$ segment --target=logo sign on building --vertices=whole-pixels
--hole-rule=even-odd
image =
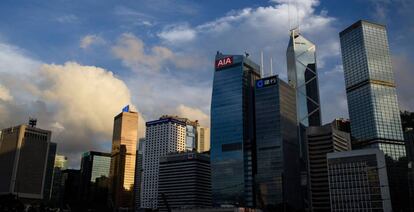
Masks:
[[[233,64],[233,57],[231,56],[227,57],[226,57],[215,61],[215,68],[217,69]]]
[[[129,105],[125,106],[122,110],[122,112],[129,112]]]
[[[277,82],[277,77],[273,76],[275,77],[272,77],[261,79],[257,81],[256,82],[256,88],[260,88],[265,87],[276,84]]]

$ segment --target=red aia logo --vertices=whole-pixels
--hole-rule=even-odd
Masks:
[[[221,68],[221,67],[229,65],[233,63],[233,58],[231,55],[230,57],[226,57],[219,60],[217,60],[215,61],[215,65],[216,69]]]

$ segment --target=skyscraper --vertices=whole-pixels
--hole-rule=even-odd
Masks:
[[[57,147],[57,144],[52,142],[51,142],[49,146],[48,157],[46,172],[45,180],[44,185],[43,199],[46,201],[50,200],[51,196],[52,186],[53,179],[54,165]]]
[[[295,90],[290,86],[276,76],[271,76],[256,81],[255,96],[256,140],[257,172],[256,177],[256,201],[257,207],[265,211],[299,210],[301,206],[300,185],[299,152],[299,143],[297,131],[296,102]]]
[[[255,170],[255,152],[254,148],[255,142],[254,91],[255,81],[260,78],[259,66],[250,60],[246,56],[238,55],[224,55],[218,52],[215,59],[215,67],[212,96],[211,109],[211,151],[212,187],[213,204],[218,205],[227,205],[254,206],[255,202],[254,187],[253,189]]]
[[[146,130],[145,147],[143,163],[143,179],[141,197],[141,208],[154,209],[158,208],[157,202],[158,196],[159,163],[159,158],[169,153],[173,152],[186,151],[187,135],[186,131],[187,127],[186,119],[172,116],[162,116],[159,120],[151,121],[146,123]]]
[[[291,29],[290,38],[286,53],[288,82],[296,91],[296,103],[298,131],[300,147],[300,158],[301,162],[300,166],[301,174],[301,194],[304,200],[303,203],[305,207],[308,207],[306,198],[309,191],[308,190],[309,177],[307,175],[307,165],[308,163],[306,146],[305,142],[306,138],[306,127],[311,126],[321,126],[321,113],[319,95],[319,88],[317,67],[316,60],[316,45],[304,37],[299,33],[299,29]]]
[[[141,201],[142,185],[143,179],[142,181],[143,175],[143,159],[145,148],[145,138],[140,138],[139,140],[139,144],[137,152],[136,160],[135,179],[134,191],[135,201],[135,211],[138,212],[141,207]]]
[[[306,129],[308,157],[309,190],[311,210],[316,212],[331,211],[328,174],[327,160],[326,158],[328,153],[347,151],[351,150],[351,139],[349,131],[349,120],[337,119],[330,123],[320,126],[311,126]]]
[[[132,112],[127,109],[117,115],[114,119],[113,136],[110,171],[109,177],[110,179],[109,191],[111,198],[111,204],[116,208],[133,208],[133,193],[135,172],[136,150],[138,139],[138,120],[139,116],[137,112]]]
[[[386,26],[366,21],[358,21],[339,33],[340,38],[346,89],[351,126],[351,135],[357,140],[352,145],[357,148],[377,148],[383,151],[386,155],[392,205],[394,211],[405,210],[408,205],[407,172],[406,153],[396,92],[386,30]]]
[[[197,151],[201,153],[204,152],[211,150],[210,149],[210,128],[204,127],[199,127],[201,126],[197,127]]]
[[[108,181],[111,158],[111,153],[106,153],[93,151],[89,151],[84,153],[81,158],[80,183],[80,197],[83,202],[90,208],[96,209],[106,205],[104,203],[107,198],[108,186],[103,186],[99,184],[99,181]]]
[[[306,127],[311,126],[321,126],[321,120],[319,94],[318,75],[316,67],[316,46],[300,34],[298,29],[293,29],[291,32],[290,38],[286,54],[287,59],[288,83],[295,88],[296,93],[297,115],[298,124],[299,123]]]
[[[168,211],[167,204],[170,209],[191,208],[207,208],[211,207],[211,179],[210,160],[208,155],[195,152],[184,152],[180,153],[171,153],[161,157],[159,163],[158,203],[159,211]]]
[[[329,181],[329,187],[331,207],[331,212],[354,211],[382,211],[387,212],[392,211],[387,176],[386,164],[383,152],[377,149],[364,149],[360,150],[347,151],[327,153],[327,161]]]
[[[47,169],[51,135],[51,131],[45,130],[27,125],[20,125],[11,128],[3,129],[0,140],[1,140],[0,153],[0,165],[1,169],[0,174],[0,194],[7,194],[11,193],[19,196],[20,197],[32,199],[42,199],[44,194],[44,188],[47,171]]]

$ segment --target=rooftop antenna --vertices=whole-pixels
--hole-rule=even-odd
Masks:
[[[261,77],[265,77],[263,75],[264,70],[263,65],[264,65],[263,62],[263,51],[261,51]]]
[[[270,59],[270,76],[273,76],[273,65],[271,64],[273,64],[272,60],[272,56]]]
[[[34,127],[37,125],[37,119],[35,118],[30,117],[29,120],[29,126]]]
[[[299,30],[300,22],[299,17],[298,4],[298,0],[295,0],[295,4],[296,14],[296,21],[297,27],[296,27],[299,34]]]

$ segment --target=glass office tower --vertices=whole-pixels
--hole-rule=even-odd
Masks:
[[[294,89],[276,76],[270,76],[256,81],[255,95],[256,141],[257,170],[256,181],[256,203],[258,207],[264,211],[283,211],[284,209],[290,211],[295,211],[301,208],[300,184],[299,147],[299,143],[297,135],[296,98]]]
[[[306,127],[313,126],[321,126],[321,118],[319,94],[318,76],[316,62],[316,46],[300,34],[298,29],[292,29],[291,31],[290,38],[286,53],[287,62],[288,82],[295,90],[296,94],[297,123],[300,130],[298,130],[300,143],[301,173],[301,182],[302,190],[301,195],[303,196],[305,207],[309,201],[305,199],[308,195],[308,185],[307,166],[308,162],[305,140],[306,142]]]
[[[316,46],[311,42],[302,36],[298,31],[298,29],[293,29],[291,32],[290,38],[286,54],[287,58],[288,81],[291,86],[295,88],[296,92],[297,114],[298,122],[305,126],[320,126],[321,122],[320,105],[319,96],[318,77],[316,67]]]
[[[386,26],[366,21],[358,21],[340,33],[341,48],[349,112],[351,123],[351,135],[358,141],[353,143],[354,147],[359,148],[377,148],[383,151],[386,156],[393,210],[398,211],[405,208],[406,203],[408,196],[404,194],[407,189],[405,168],[407,169],[405,162],[406,158],[403,135],[392,67],[387,38]]]
[[[254,96],[253,92],[254,88],[255,80],[260,78],[259,66],[244,56],[240,55],[224,55],[218,52],[216,57],[212,96],[211,111],[211,153],[212,185],[213,205],[220,205],[254,206],[254,193],[253,186],[255,170],[255,153],[254,149],[255,141]]]

